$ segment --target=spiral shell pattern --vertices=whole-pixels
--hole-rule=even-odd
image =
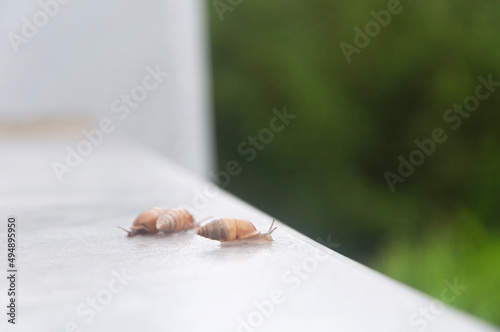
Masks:
[[[213,240],[217,240],[223,242],[231,241],[253,237],[260,235],[260,234],[252,223],[248,221],[243,219],[225,218],[221,218],[213,221],[197,230],[196,234]]]
[[[194,219],[190,213],[183,209],[165,209],[159,216],[156,222],[156,229],[167,234],[170,233],[174,233],[191,228],[195,225]]]

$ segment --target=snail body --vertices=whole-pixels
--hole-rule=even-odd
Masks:
[[[137,216],[129,230],[119,227],[121,229],[127,232],[127,236],[130,237],[141,234],[154,234],[161,232],[167,234],[179,232],[197,226],[191,214],[183,209],[166,209],[158,207],[154,207],[143,212]]]
[[[275,221],[274,219],[269,229],[266,233],[260,233],[251,222],[243,219],[227,218],[213,220],[213,221],[198,229],[197,228],[196,234],[206,238],[223,242],[233,242],[237,241],[244,242],[268,242],[272,241],[271,233],[277,228],[273,228]]]

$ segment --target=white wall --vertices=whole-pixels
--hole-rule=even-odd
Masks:
[[[208,26],[205,21],[203,2],[195,0],[153,0],[141,1],[119,0],[95,1],[71,0],[42,0],[54,14],[52,18],[44,13],[41,4],[32,0],[19,2],[0,0],[0,121],[7,122],[17,119],[29,119],[43,117],[61,117],[89,115],[97,121],[104,117],[111,117],[116,124],[116,133],[126,134],[160,151],[169,157],[205,177],[213,161],[212,117],[209,98],[207,47]],[[146,98],[122,120],[111,109],[112,102],[124,93],[130,94],[134,87],[141,84],[147,72],[146,67],[156,68],[158,64],[161,71],[170,73],[157,88],[149,92]],[[23,32],[23,17],[40,26],[37,33],[32,36]],[[10,41],[16,38],[13,34],[26,39],[20,44]],[[42,20],[48,17],[46,24]]]

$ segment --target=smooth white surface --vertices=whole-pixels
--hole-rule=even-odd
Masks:
[[[111,118],[116,126],[116,133],[124,134],[151,147],[199,175],[207,178],[213,164],[213,129],[208,71],[207,30],[203,2],[195,0],[159,0],[141,1],[119,0],[95,1],[71,1],[52,10],[56,13],[24,44],[19,45],[17,54],[8,37],[10,33],[23,37],[24,18],[33,23],[33,17],[44,12],[39,3],[50,3],[50,0],[28,0],[24,1],[0,1],[0,100],[0,122],[26,120],[30,121],[42,118],[89,118],[91,123],[88,129],[96,128],[101,118]],[[143,84],[144,77],[148,74],[147,67],[157,68],[161,71],[171,73],[134,108],[130,107],[130,114],[122,120],[123,112],[113,112],[112,103],[124,94],[131,95],[134,88]],[[120,102],[115,107],[126,105]]]
[[[6,326],[4,313],[0,325],[2,331],[65,331],[66,324],[73,321],[84,331],[238,331],[239,318],[246,320],[257,311],[254,303],[268,300],[273,291],[282,291],[284,299],[254,331],[378,331],[389,332],[418,331],[409,322],[409,317],[421,307],[429,305],[432,299],[363,266],[299,234],[280,222],[271,245],[221,247],[219,243],[195,235],[193,231],[176,235],[128,238],[116,226],[129,226],[139,212],[153,206],[177,207],[182,204],[192,204],[195,189],[204,190],[205,182],[154,154],[129,145],[109,141],[95,150],[76,171],[59,184],[50,168],[50,162],[63,156],[65,143],[33,142],[0,144],[1,208],[1,218],[14,213],[19,219],[19,326]],[[217,217],[239,217],[251,220],[259,230],[266,231],[273,218],[222,191],[194,216],[199,219],[211,215]],[[448,307],[425,331],[496,331],[492,327]],[[76,312],[87,300],[103,292],[115,278],[112,271],[124,272],[134,278],[88,322]],[[306,265],[311,269],[306,278],[298,282],[289,280],[294,267]],[[0,300],[5,303],[6,278],[0,278]],[[6,234],[4,225],[0,229],[0,246],[4,252]],[[0,269],[5,272],[6,258],[1,254]]]

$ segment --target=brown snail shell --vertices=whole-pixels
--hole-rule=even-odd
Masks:
[[[197,226],[191,214],[183,209],[167,209],[157,218],[156,223],[156,229],[165,233],[166,234],[174,233],[191,228],[194,226]]]
[[[163,232],[167,234],[189,229],[189,228],[197,226],[191,214],[183,209],[166,209],[158,207],[154,207],[143,212],[137,216],[129,230],[119,227],[128,233],[127,237],[132,237],[141,234],[155,234],[159,232]]]
[[[274,218],[269,230],[265,233],[260,233],[251,222],[243,219],[227,218],[223,218],[214,220],[201,228],[197,229],[196,234],[210,239],[222,242],[239,241],[248,241],[261,240],[265,242],[272,241],[271,233],[277,228],[273,228],[275,222]]]

